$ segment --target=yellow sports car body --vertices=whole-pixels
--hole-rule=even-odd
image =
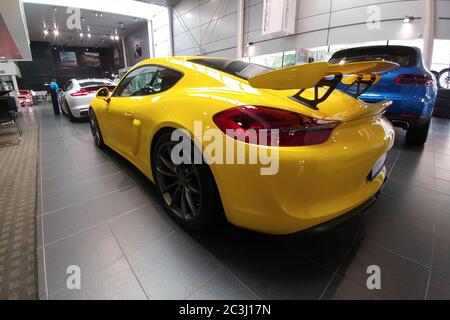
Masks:
[[[90,123],[95,142],[100,147],[107,145],[127,159],[156,184],[166,209],[179,223],[188,228],[197,229],[208,227],[221,215],[234,225],[261,232],[273,234],[287,234],[308,229],[320,230],[327,226],[332,226],[368,206],[379,192],[386,178],[385,160],[394,140],[394,129],[382,115],[391,102],[368,104],[351,94],[336,89],[337,84],[346,83],[360,93],[399,65],[381,61],[341,64],[315,63],[292,67],[276,71],[257,65],[236,60],[204,57],[172,57],[146,60],[136,65],[124,76],[114,92],[110,93],[106,88],[99,90],[90,107]],[[175,161],[174,151],[182,142],[185,147],[192,145],[192,150],[180,152],[183,163]]]

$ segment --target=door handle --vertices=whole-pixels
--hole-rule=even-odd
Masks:
[[[124,113],[124,116],[128,118],[132,118],[133,114],[131,111],[128,111]]]

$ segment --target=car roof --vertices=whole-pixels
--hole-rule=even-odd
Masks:
[[[112,82],[112,80],[104,78],[90,78],[86,79],[72,79],[80,83],[89,82]]]

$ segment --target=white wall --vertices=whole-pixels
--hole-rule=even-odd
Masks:
[[[155,57],[163,57],[171,55],[170,32],[169,19],[169,11],[167,8],[161,7],[161,9],[153,16],[152,21],[153,37],[154,47],[154,51]]]
[[[16,63],[10,61],[5,63],[3,62],[0,63],[0,76],[7,75],[12,76],[16,76],[21,77],[21,73],[19,68]]]
[[[237,16],[238,0],[183,0],[173,8],[173,18],[174,50],[176,55],[189,55],[198,54],[233,57],[236,57],[237,29]]]
[[[382,40],[409,39],[420,37],[423,32],[423,20],[417,19],[412,24],[405,26],[402,19],[407,15],[422,18],[424,11],[423,0],[322,0],[318,1],[312,0],[298,0],[296,30],[296,34],[288,37],[277,38],[261,36],[261,25],[263,0],[247,0],[245,42],[255,42],[255,55],[270,53],[274,46],[283,50],[292,50],[298,48],[309,48],[340,44]],[[381,22],[378,28],[368,28],[367,23],[374,11],[369,11],[374,4],[379,9]]]
[[[394,40],[413,39],[422,37],[423,32],[424,0],[298,0],[297,11],[296,34],[287,37],[261,36],[263,0],[245,0],[245,10],[244,43],[255,42],[253,55],[259,55],[304,48],[382,40]],[[174,9],[173,25],[175,54],[180,55],[202,54],[235,57],[236,53],[237,31],[237,0],[182,0]],[[450,39],[450,0],[437,0],[436,38],[445,39]],[[380,29],[369,29],[366,24],[371,14],[368,10],[373,5],[380,9]],[[404,25],[403,18],[408,15],[419,18],[409,25]]]
[[[436,34],[436,38],[439,39],[450,39],[450,0],[437,0],[436,9],[437,13]]]

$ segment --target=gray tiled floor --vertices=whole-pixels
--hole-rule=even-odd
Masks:
[[[388,164],[391,175],[382,198],[370,211],[329,232],[319,236],[296,235],[285,237],[266,236],[227,226],[209,233],[187,234],[169,219],[156,196],[155,188],[132,165],[110,150],[101,151],[94,147],[87,122],[72,123],[63,117],[55,117],[46,106],[37,113],[41,123],[40,190],[41,195],[38,222],[39,283],[40,297],[44,299],[397,299],[450,299],[450,120],[434,119],[430,140],[424,149],[404,147],[404,133],[399,130],[395,147],[389,154]],[[66,289],[66,270],[69,265],[79,265],[82,271],[82,288],[78,292]],[[370,264],[380,266],[382,273],[382,290],[372,291],[367,290],[367,268]]]

